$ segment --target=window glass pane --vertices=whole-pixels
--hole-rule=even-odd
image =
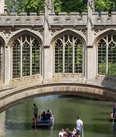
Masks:
[[[21,73],[23,77],[24,76],[28,76],[32,74],[33,75],[39,73],[40,73],[40,42],[38,40],[31,36],[27,34],[23,34],[23,35],[19,37],[13,41],[13,78],[21,77]],[[22,59],[22,63],[21,61]],[[30,68],[31,67],[33,68]]]
[[[109,35],[109,38],[110,42],[109,40],[108,51],[108,76],[116,76],[116,35]]]
[[[23,45],[22,50],[22,76],[26,76],[30,75],[30,47],[28,43],[26,41]]]
[[[58,39],[56,43],[55,44],[55,73],[62,73],[63,71],[63,43],[61,42],[62,41]]]
[[[18,40],[15,40],[13,43],[13,78],[15,78],[20,77],[20,44]]]
[[[102,75],[106,75],[106,44],[104,40],[102,39],[101,39],[98,44],[98,73]]]
[[[32,74],[35,74],[40,73],[40,46],[38,45],[40,45],[38,41],[36,40],[34,40],[32,44]]]
[[[83,48],[82,43],[78,38],[75,43],[75,70],[74,68],[76,74],[77,73],[82,73],[82,64],[83,64],[82,60],[83,56],[82,58]]]
[[[57,40],[56,39],[55,46],[55,73],[82,73],[83,55],[82,56],[83,52],[83,47],[82,43],[79,39],[72,35],[66,34],[68,35],[65,35],[61,37]]]
[[[73,49],[71,48],[73,48],[71,43],[68,41],[65,46],[65,73],[73,73],[73,69],[72,67],[73,59],[72,61],[73,57]]]
[[[108,34],[110,35],[105,36],[99,41],[98,46],[98,73],[102,75],[112,76],[116,76],[116,35],[112,34]]]

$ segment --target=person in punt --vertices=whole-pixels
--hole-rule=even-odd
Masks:
[[[36,131],[36,119],[34,117],[32,120],[32,125]]]
[[[112,122],[113,120],[113,112],[110,113],[109,121]]]
[[[44,110],[41,115],[41,120],[47,120],[46,113]]]
[[[62,128],[58,135],[58,137],[64,137],[62,136],[66,133],[65,132],[64,128]]]
[[[48,109],[46,113],[46,117],[49,121],[50,120],[51,114],[49,110]]]
[[[72,137],[75,137],[77,132],[76,128],[74,128],[72,132]]]
[[[82,135],[83,127],[83,121],[79,118],[81,117],[77,116],[76,126],[77,134],[78,136],[76,137],[80,137]]]
[[[34,117],[36,120],[37,123],[38,110],[38,108],[36,104],[36,103],[33,104],[34,108],[33,106],[34,113]]]

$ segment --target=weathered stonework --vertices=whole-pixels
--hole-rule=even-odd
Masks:
[[[9,84],[10,87],[14,87],[23,86],[27,86],[34,83],[39,83],[37,84],[41,83],[40,84],[42,83],[42,77],[38,74],[30,76],[26,76],[22,78],[16,78],[11,80]]]
[[[116,101],[116,93],[113,91],[108,90],[98,86],[94,86],[86,84],[66,83],[48,84],[38,85],[37,83],[35,84],[34,84],[29,87],[19,87],[11,89],[7,90],[9,91],[4,91],[0,92],[0,112],[5,111],[3,110],[7,109],[13,105],[14,105],[23,101],[26,99],[33,97],[42,96],[53,95],[57,94],[74,95],[79,95],[92,98],[98,98],[104,100]]]
[[[18,15],[15,13],[11,13],[8,16],[4,11],[4,5],[0,5],[0,18],[0,45],[4,46],[3,62],[2,66],[3,66],[2,78],[0,82],[1,91],[0,92],[0,112],[25,99],[32,97],[46,95],[57,94],[61,94],[91,96],[97,96],[101,98],[108,98],[112,100],[116,100],[116,94],[115,96],[116,88],[116,77],[113,78],[104,76],[98,75],[97,48],[96,48],[98,40],[102,37],[111,33],[116,34],[116,12],[112,12],[110,17],[107,12],[101,12],[100,16],[95,10],[94,12],[93,0],[88,0],[88,12],[84,13],[83,12],[81,17],[78,12],[71,12],[69,16],[66,12],[62,12],[57,15],[55,15],[54,11],[53,4],[50,0],[46,0],[45,7],[45,13],[39,15],[38,17],[36,13],[31,13],[28,17],[26,13],[21,13]],[[19,35],[21,36],[24,34],[29,34],[34,37],[40,40],[41,46],[41,67],[40,74],[18,77],[20,78],[12,78],[12,51],[11,47],[12,43]],[[54,44],[57,39],[61,37],[66,34],[69,34],[79,38],[82,42],[84,49],[83,66],[83,72],[78,74],[79,73],[54,73]]]

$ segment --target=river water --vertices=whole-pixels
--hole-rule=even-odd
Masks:
[[[11,108],[0,114],[0,137],[58,137],[58,133],[61,129],[62,128],[69,128],[71,132],[75,126],[75,124],[77,116],[80,116],[84,123],[84,136],[82,137],[116,137],[113,132],[113,124],[108,121],[109,119],[109,115],[112,110],[112,102],[106,101],[95,100],[76,96],[59,96],[56,95],[52,96],[40,97],[28,100],[17,105]],[[33,108],[33,103],[35,103],[38,105],[40,114],[43,110],[48,110],[48,109],[52,110],[53,113],[55,117],[55,123],[53,129],[43,128],[45,129],[39,129],[35,132],[31,127],[32,120],[33,116],[33,111],[32,106]]]

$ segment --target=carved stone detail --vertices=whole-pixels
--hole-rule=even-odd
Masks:
[[[49,11],[50,10],[52,12],[54,12],[54,6],[52,0],[46,0],[45,3],[45,4]]]
[[[94,0],[89,0],[88,3],[89,8],[90,7],[93,12],[95,11],[94,4]]]
[[[7,40],[9,38],[12,33],[12,31],[10,30],[6,31],[8,30],[1,30],[1,32],[6,38]]]

